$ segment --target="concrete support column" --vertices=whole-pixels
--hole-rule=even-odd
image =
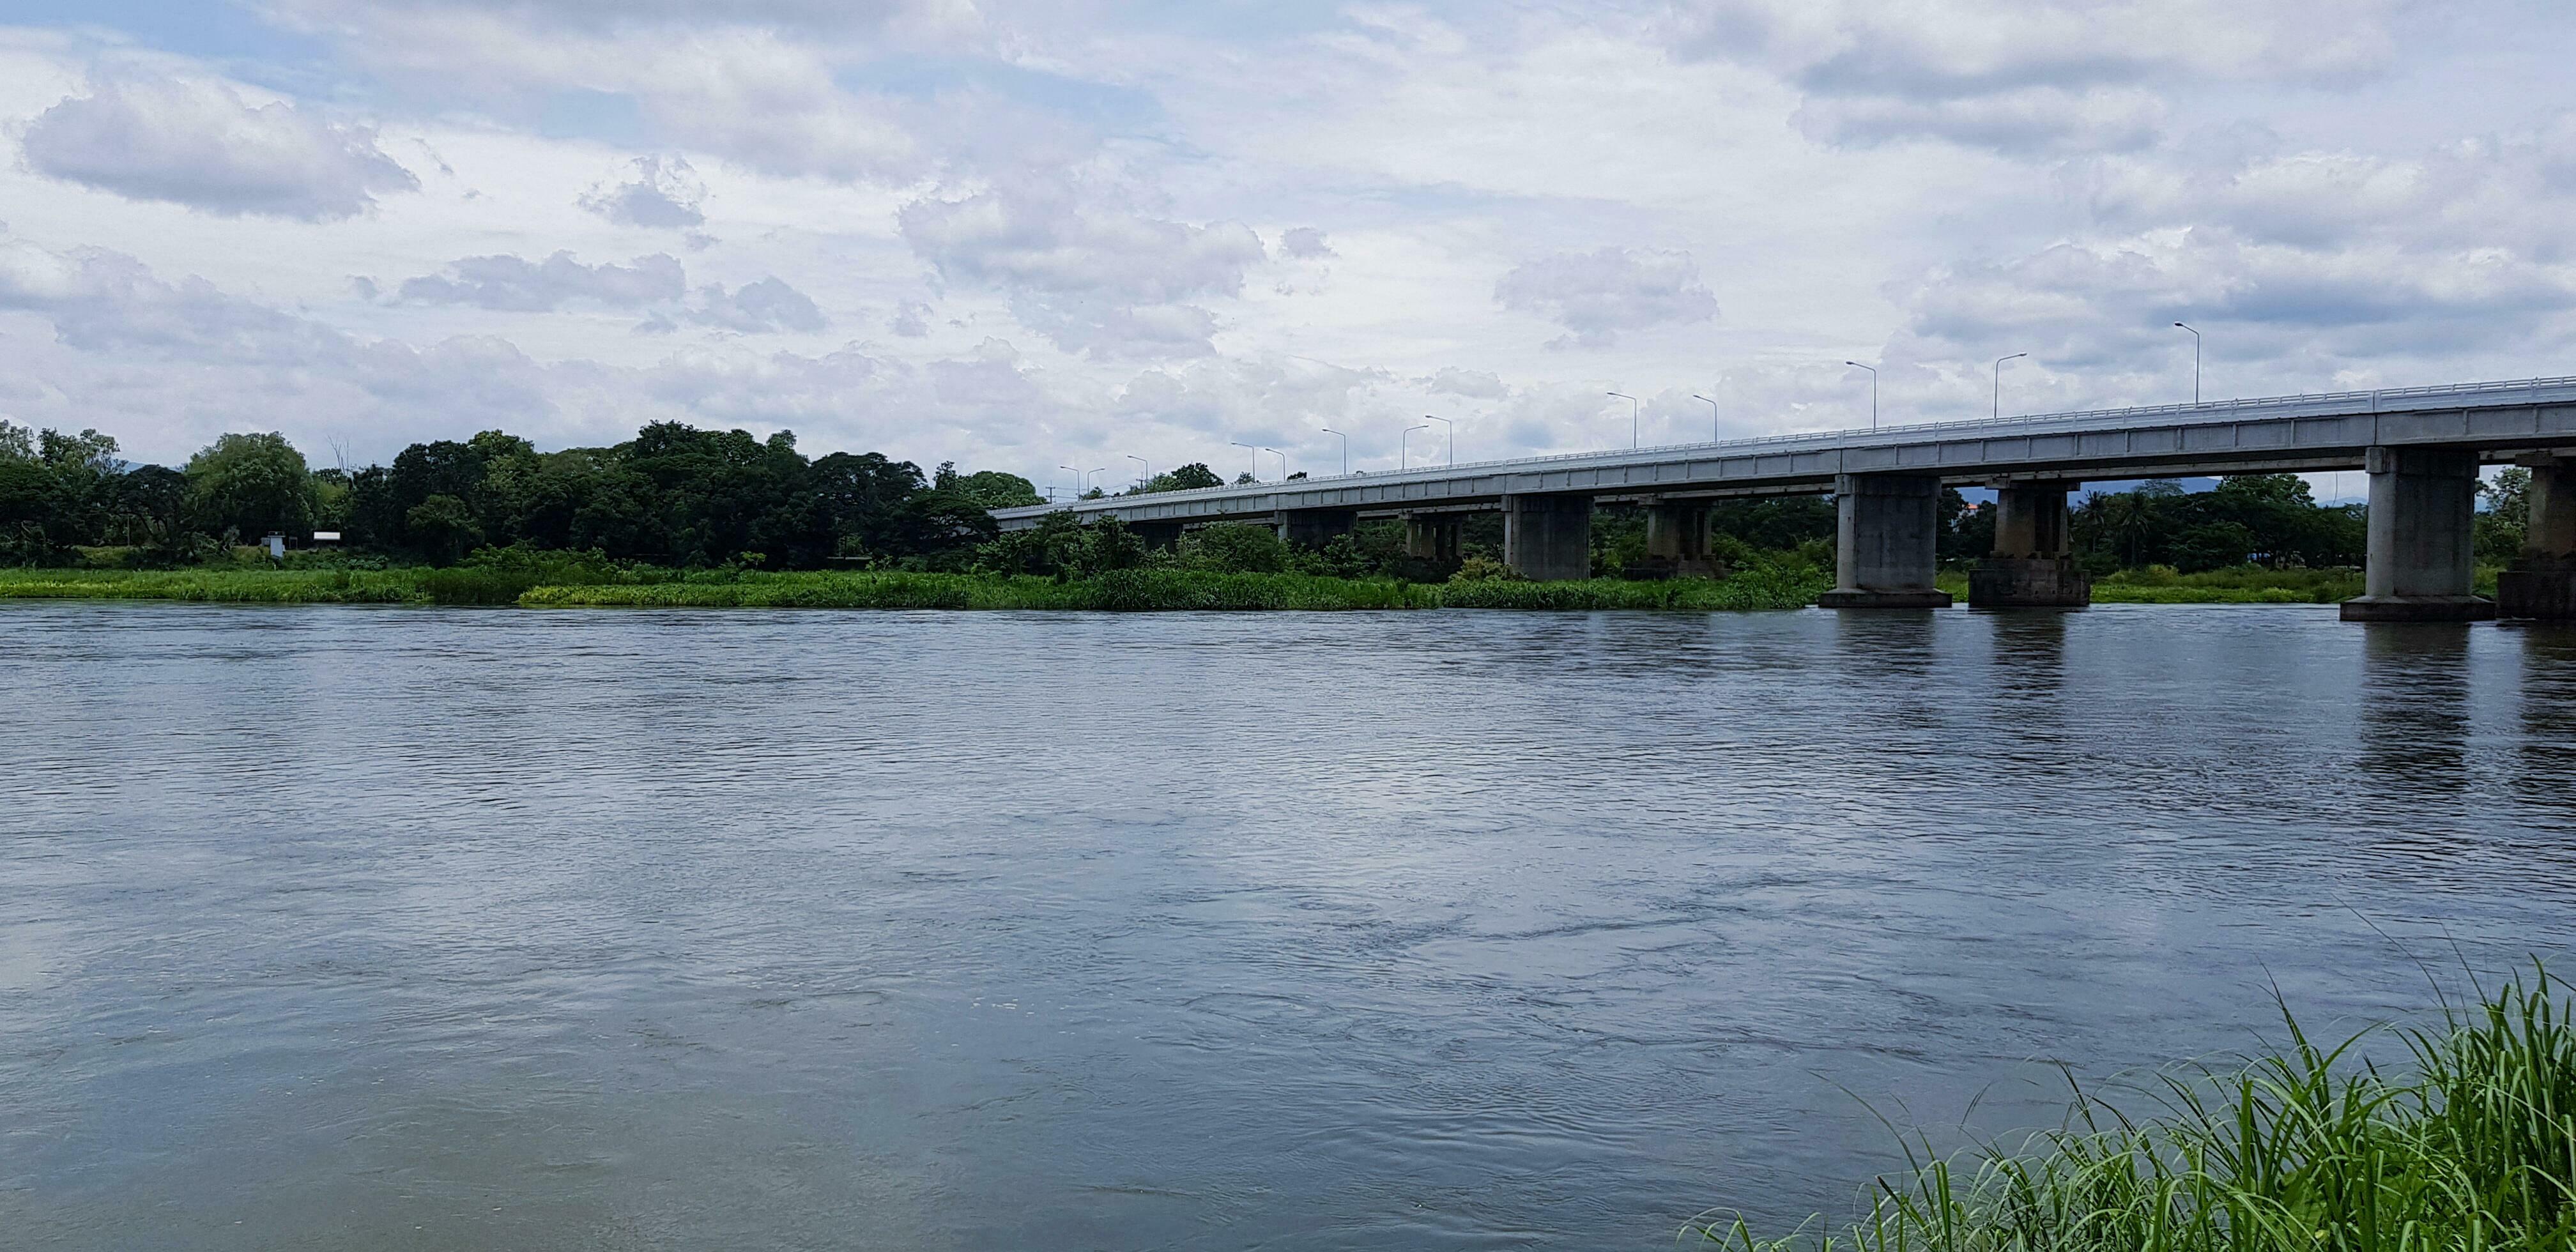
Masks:
[[[1141,521],[1129,523],[1129,528],[1143,540],[1149,548],[1169,550],[1177,547],[1184,528],[1180,522]]]
[[[1711,554],[1710,530],[1711,510],[1705,501],[1653,502],[1646,507],[1646,548],[1649,564],[1660,572],[1670,574],[1713,575],[1718,572]]]
[[[2494,617],[2495,603],[2472,594],[2474,505],[2478,466],[2474,451],[2448,448],[2373,447],[2366,450],[2369,491],[2365,596],[2343,602],[2340,613],[2345,621],[2473,621]]]
[[[1356,522],[1356,511],[1347,509],[1303,509],[1284,511],[1277,515],[1276,525],[1282,541],[1293,546],[1321,548],[1338,536],[1351,534]]]
[[[2497,615],[2516,618],[2576,619],[2576,463],[2553,455],[2527,461],[2532,477],[2528,493],[2529,512],[2525,542],[2512,567],[2498,574]]]
[[[1829,608],[1948,607],[1953,599],[1934,587],[1939,523],[1940,480],[1936,477],[1898,474],[1837,475],[1835,488],[1838,522],[1837,587],[1819,597],[1818,605]]]
[[[1517,495],[1504,497],[1506,565],[1534,582],[1589,578],[1592,501],[1589,495]]]
[[[1970,604],[1981,607],[2085,607],[2090,601],[2090,578],[2077,567],[2072,556],[2071,515],[2067,500],[2072,482],[1998,484],[1995,540],[1991,555],[1981,560],[1970,574]]]
[[[1410,558],[1438,563],[1457,563],[1461,558],[1463,519],[1459,514],[1414,514],[1405,516],[1406,554]]]

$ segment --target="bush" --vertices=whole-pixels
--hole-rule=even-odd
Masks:
[[[1472,554],[1462,561],[1459,568],[1448,580],[1452,583],[1472,583],[1506,581],[1525,581],[1525,577],[1502,561]]]
[[[1178,549],[1178,562],[1183,568],[1229,573],[1276,573],[1288,568],[1292,553],[1272,527],[1246,524],[1219,524],[1184,534]]]

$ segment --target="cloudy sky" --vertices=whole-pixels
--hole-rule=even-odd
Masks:
[[[1294,468],[1338,468],[1343,430],[1356,468],[1392,468],[1402,430],[1428,413],[1455,419],[1459,460],[1625,445],[1637,394],[1646,443],[1866,424],[1872,361],[1887,421],[1983,417],[2000,355],[2007,412],[2189,399],[2193,324],[2206,333],[2206,394],[2217,397],[2576,372],[2576,12],[2562,0],[1689,0],[1678,3],[1305,4],[1296,0],[411,0],[11,0],[0,35],[0,415],[24,424],[107,429],[140,459],[176,460],[222,431],[282,429],[324,464],[385,459],[407,442],[502,426],[552,446],[614,442],[648,419],[795,431],[806,450],[868,449],[1069,483],[1078,470],[1205,460],[1231,475],[1253,464],[1236,442],[1284,448]]]

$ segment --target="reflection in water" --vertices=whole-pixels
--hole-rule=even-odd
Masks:
[[[2090,1076],[2241,1047],[2278,987],[2322,1024],[2414,1010],[2427,994],[2403,942],[2489,970],[2576,947],[2576,868],[2567,845],[2572,668],[2557,636],[2347,626],[2308,606],[2102,606],[2079,613],[1061,615],[475,611],[0,603],[0,705],[0,725],[0,1243],[44,1248],[1425,1248],[1658,1246],[1702,1207],[1735,1205],[1785,1229],[1897,1161],[1873,1107],[1992,1134],[2057,1120],[2060,1060]]]
[[[2512,630],[2521,643],[2520,735],[2513,754],[2520,767],[2513,774],[2518,795],[2526,802],[2576,818],[2576,624],[2519,622]]]
[[[2448,794],[2460,792],[2467,784],[2469,734],[2468,627],[2459,625],[2378,623],[2359,626],[2364,636],[2364,667],[2359,692],[2364,766],[2385,781],[2420,791]]]

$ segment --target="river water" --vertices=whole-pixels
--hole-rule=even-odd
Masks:
[[[1775,1224],[1850,1203],[1895,1145],[1879,1116],[1944,1137],[2052,1121],[2065,1065],[2090,1080],[2246,1047],[2276,1022],[2275,989],[2320,1030],[2422,1011],[2428,979],[2576,950],[2576,636],[2535,627],[2347,627],[2326,607],[2103,606],[2078,614],[1149,615],[499,611],[3,603],[0,622],[0,1244],[54,1248],[1448,1248],[1665,1246],[1693,1212],[1733,1205]]]

